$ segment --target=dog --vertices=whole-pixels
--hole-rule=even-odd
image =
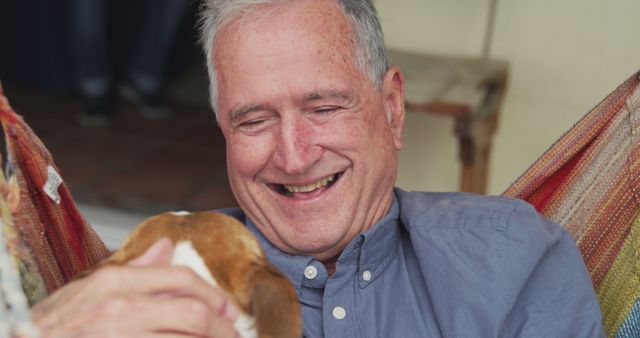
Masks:
[[[150,218],[139,224],[128,236],[121,247],[100,265],[122,265],[141,255],[154,243],[162,237],[167,237],[175,244],[171,264],[188,266],[213,286],[221,289],[238,310],[239,314],[234,326],[242,338],[298,338],[302,335],[300,312],[295,290],[286,277],[268,262],[262,249],[254,235],[241,223],[231,216],[210,212],[168,212]]]

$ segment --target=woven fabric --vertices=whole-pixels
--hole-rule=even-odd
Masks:
[[[0,337],[23,338],[28,338],[37,337],[38,333],[31,320],[28,303],[22,287],[21,279],[17,267],[18,261],[10,254],[8,248],[15,245],[19,241],[19,237],[13,223],[12,216],[12,211],[4,197],[4,194],[0,193]],[[6,184],[3,173],[0,171],[0,184]],[[16,185],[14,188],[18,189]]]
[[[9,172],[16,176],[20,190],[20,202],[13,216],[17,237],[14,244],[8,247],[10,253],[18,263],[23,288],[31,305],[69,281],[79,272],[84,270],[109,254],[108,250],[79,212],[64,182],[59,185],[54,185],[54,193],[59,194],[59,200],[55,200],[45,193],[45,185],[51,183],[51,170],[58,172],[49,152],[20,116],[14,112],[0,89],[0,120],[4,131],[8,157],[7,166]]]
[[[637,305],[640,298],[640,132],[640,72],[626,81],[568,131],[549,149],[515,182],[505,191],[505,195],[526,200],[533,204],[539,212],[567,228],[574,237],[582,254],[599,298],[607,335],[611,337],[640,337],[640,312]]]

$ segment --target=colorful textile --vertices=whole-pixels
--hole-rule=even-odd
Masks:
[[[21,338],[32,338],[37,336],[37,330],[32,324],[27,300],[22,288],[21,280],[17,268],[17,261],[9,253],[7,247],[13,245],[18,242],[18,235],[15,230],[12,218],[12,211],[7,201],[4,197],[4,194],[0,193],[0,337]],[[2,172],[0,172],[0,185],[10,186],[6,182]],[[17,185],[13,185],[15,192],[19,189]]]
[[[599,299],[607,335],[611,337],[640,337],[640,313],[638,303],[640,299],[640,88],[640,72],[630,78],[586,115],[537,160],[521,177],[506,190],[505,195],[526,200],[533,204],[539,212],[567,228],[574,237],[586,263]]]
[[[23,288],[30,304],[33,304],[69,281],[79,272],[84,270],[100,259],[108,255],[108,250],[79,212],[66,186],[59,176],[58,171],[49,152],[20,116],[13,111],[0,88],[0,120],[4,131],[8,158],[6,166],[9,173],[15,175],[20,189],[19,203],[13,215],[13,220],[17,235],[15,240],[8,248],[9,252],[18,264]]]

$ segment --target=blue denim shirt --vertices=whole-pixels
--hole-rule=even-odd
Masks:
[[[521,201],[497,197],[484,197],[459,193],[408,193],[396,188],[394,202],[388,214],[369,230],[353,239],[338,259],[334,275],[329,277],[322,263],[311,257],[289,255],[272,246],[239,209],[228,212],[242,220],[258,236],[270,261],[286,275],[296,288],[301,306],[305,337],[351,338],[440,337],[604,337],[599,306],[587,271],[572,238],[564,229],[539,215],[531,206]]]

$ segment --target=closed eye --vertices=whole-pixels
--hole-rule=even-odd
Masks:
[[[241,127],[247,127],[258,126],[261,124],[265,122],[265,120],[263,119],[257,119],[255,120],[251,120],[242,122],[238,125]]]
[[[238,129],[246,133],[252,134],[256,134],[262,131],[269,126],[269,120],[271,119],[265,118],[258,118],[254,119],[250,119],[245,121],[240,122],[237,126]]]
[[[340,109],[340,107],[335,106],[332,106],[328,107],[321,107],[314,110],[314,112],[318,113],[323,114],[334,112]]]

